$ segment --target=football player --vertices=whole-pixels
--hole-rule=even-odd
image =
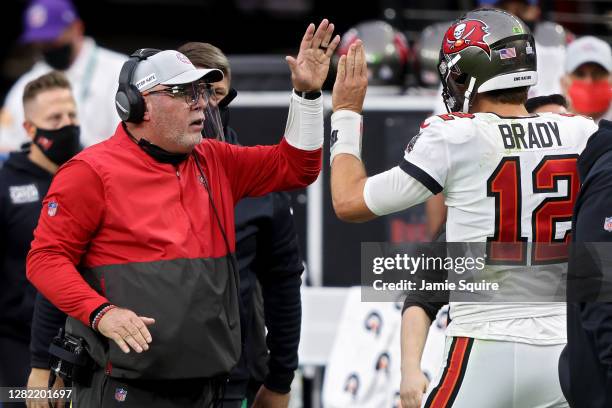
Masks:
[[[362,44],[357,42],[340,61],[332,98],[331,183],[333,206],[338,217],[348,222],[362,222],[419,204],[435,194],[442,192],[448,209],[446,232],[448,242],[568,242],[572,208],[579,186],[576,162],[589,137],[597,128],[591,119],[579,116],[548,113],[530,115],[524,107],[529,87],[537,83],[535,42],[527,26],[515,16],[501,10],[479,9],[466,14],[451,25],[444,36],[438,68],[444,86],[443,97],[450,114],[429,117],[411,140],[399,165],[385,172],[368,177],[361,159],[362,107],[367,85],[367,69]],[[565,303],[451,303],[443,367],[426,394],[427,381],[420,373],[419,363],[431,319],[422,310],[415,314],[410,306],[403,315],[404,335],[402,342],[402,407],[461,408],[568,407],[557,376],[558,357],[566,341]],[[526,265],[540,255],[528,253],[523,245],[514,262]]]

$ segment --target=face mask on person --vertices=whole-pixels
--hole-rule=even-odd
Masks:
[[[228,135],[228,126],[230,118],[228,105],[232,102],[237,95],[237,91],[233,88],[230,88],[228,94],[215,105],[209,104],[205,110],[205,119],[203,128],[201,133],[202,133],[203,138],[215,138],[218,140],[225,140]],[[231,143],[235,143],[235,141],[228,141]]]
[[[80,133],[80,126],[68,125],[55,130],[50,130],[37,128],[33,142],[50,161],[60,166],[66,162],[81,150],[79,141]]]
[[[43,51],[43,57],[46,63],[56,70],[64,70],[68,69],[71,64],[72,50],[73,52],[72,46],[70,43]]]
[[[577,113],[589,115],[604,112],[608,110],[612,99],[612,90],[609,81],[605,79],[589,82],[577,79],[574,79],[568,90],[568,94],[573,108]]]
[[[170,152],[154,144],[143,138],[137,140],[128,129],[125,122],[122,122],[122,126],[125,131],[131,140],[138,145],[139,148],[156,161],[160,163],[171,164],[176,166],[188,158],[189,154],[185,153],[176,153]]]
[[[146,153],[158,162],[168,164],[177,165],[184,161],[189,155],[185,153],[173,153],[166,150],[156,145],[151,143],[142,137],[137,143],[140,148]]]

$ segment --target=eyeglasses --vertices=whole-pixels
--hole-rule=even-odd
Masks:
[[[202,82],[194,82],[183,85],[178,85],[154,91],[143,93],[143,96],[155,94],[164,94],[174,98],[183,97],[185,101],[189,106],[193,106],[197,104],[200,97],[201,96],[207,104],[211,94],[211,88],[209,84]]]

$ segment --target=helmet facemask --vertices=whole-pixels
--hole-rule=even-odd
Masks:
[[[448,112],[461,112],[468,113],[469,109],[472,104],[475,94],[474,90],[475,78],[469,76],[465,73],[462,73],[458,66],[441,53],[438,69],[443,87],[442,95],[446,108]]]

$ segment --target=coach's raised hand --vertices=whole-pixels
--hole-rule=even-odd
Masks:
[[[365,55],[365,50],[361,40],[358,40],[350,46],[348,53],[340,58],[338,65],[337,74],[333,89],[332,98],[332,107],[334,112],[341,110],[350,110],[359,113],[361,113],[367,88],[367,67]]]
[[[285,57],[291,71],[291,77],[294,89],[299,92],[316,91],[320,90],[327,76],[329,69],[331,57],[340,41],[340,36],[336,35],[332,40],[334,25],[330,23],[326,18],[319,25],[315,33],[315,25],[311,23],[308,27],[301,42],[299,52],[296,58],[289,56]]]

